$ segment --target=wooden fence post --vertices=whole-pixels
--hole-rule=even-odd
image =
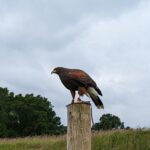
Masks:
[[[69,104],[67,107],[67,115],[68,119],[67,132],[67,150],[91,150],[91,104],[89,103],[84,102],[82,103],[77,103]]]

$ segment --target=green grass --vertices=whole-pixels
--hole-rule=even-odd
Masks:
[[[109,131],[97,132],[93,133],[92,138],[92,150],[150,150],[150,130],[145,131],[139,130],[130,130],[126,131],[125,130],[121,131]],[[60,137],[52,136],[43,136],[41,137],[28,137],[24,138],[8,139],[0,139],[0,150],[66,150],[66,136],[58,136]]]
[[[92,150],[150,150],[150,130],[146,131],[136,130],[137,131],[132,130],[134,131],[129,130],[131,131],[116,131],[100,132],[95,134],[92,139]]]
[[[66,137],[64,136],[58,136],[60,137],[53,136],[49,137],[51,136],[44,136],[40,137],[28,137],[24,138],[8,139],[1,139],[0,142],[0,150],[65,150],[66,148]]]

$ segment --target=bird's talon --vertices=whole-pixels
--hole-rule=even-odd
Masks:
[[[79,98],[76,100],[81,101],[81,99]]]
[[[81,102],[79,103],[83,102],[79,97],[77,100],[77,102]]]

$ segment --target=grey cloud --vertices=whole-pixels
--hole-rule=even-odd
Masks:
[[[82,31],[86,26],[85,23],[83,27],[79,27],[83,19],[90,16],[100,16],[100,18],[108,17],[112,17],[116,14],[120,14],[125,11],[137,5],[139,1],[131,1],[133,2],[125,1],[120,1],[116,0],[112,2],[108,1],[98,1],[93,2],[89,1],[62,1],[64,2],[57,1],[53,2],[47,1],[17,1],[9,2],[11,1],[0,2],[2,3],[1,8],[2,6],[1,13],[1,19],[2,23],[0,32],[6,31],[0,37],[1,41],[1,45],[4,45],[4,50],[8,46],[17,50],[28,50],[39,47],[51,50],[59,50],[63,47],[65,47],[68,43],[72,41],[79,36]],[[68,33],[69,27],[70,29]]]
[[[0,22],[0,66],[1,70],[0,75],[1,82],[0,83],[3,87],[7,86],[12,91],[19,93],[35,93],[49,98],[58,114],[62,119],[63,123],[66,123],[66,110],[65,106],[71,101],[71,96],[68,90],[63,87],[57,76],[53,76],[49,73],[54,67],[61,66],[73,68],[81,68],[91,75],[101,89],[104,95],[102,99],[105,105],[105,110],[98,111],[93,104],[94,120],[98,121],[99,117],[104,113],[112,113],[120,116],[123,121],[128,125],[137,126],[139,122],[138,114],[148,117],[149,113],[148,109],[149,105],[149,80],[149,50],[150,46],[149,41],[150,36],[149,27],[149,14],[150,3],[146,1],[116,1],[97,1],[93,2],[87,1],[65,1],[61,2],[39,1],[0,1],[1,5]],[[150,126],[149,122],[142,118],[140,124],[142,126]],[[83,100],[89,100],[85,96]]]

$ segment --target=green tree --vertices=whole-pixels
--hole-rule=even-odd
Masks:
[[[99,122],[94,124],[93,129],[96,130],[104,130],[113,129],[124,128],[124,123],[122,122],[121,121],[119,117],[111,114],[106,114],[102,115],[102,116],[99,121]]]
[[[60,119],[56,114],[51,103],[47,100],[49,99],[43,97],[39,95],[37,96],[32,95],[34,94],[27,94],[24,96],[20,94],[16,95],[15,96],[13,92],[9,92],[7,88],[0,88],[0,137],[12,137],[23,136],[40,135],[51,134],[49,135],[57,134],[61,134],[66,132],[66,127],[64,127],[61,123]]]
[[[7,111],[9,98],[8,95],[9,92],[7,88],[0,88],[0,137],[6,137],[8,134],[7,125],[8,119],[8,115]]]

